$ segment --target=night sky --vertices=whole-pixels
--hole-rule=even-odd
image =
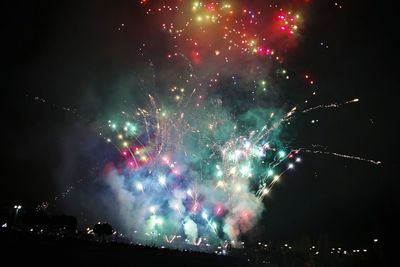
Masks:
[[[136,50],[145,40],[154,50],[151,55],[155,65],[161,69],[170,43],[168,37],[150,23],[143,10],[135,1],[89,1],[32,1],[8,3],[3,11],[5,27],[2,32],[3,61],[2,85],[2,183],[0,191],[0,203],[2,207],[20,204],[26,207],[34,207],[44,201],[50,201],[73,185],[75,189],[51,208],[51,212],[71,214],[78,217],[83,226],[99,219],[108,220],[107,214],[94,211],[95,200],[89,196],[98,188],[97,181],[108,161],[119,155],[98,136],[94,125],[116,111],[119,105],[135,100],[141,92],[135,91],[140,81],[143,61]],[[311,1],[304,8],[305,25],[298,44],[286,54],[286,65],[294,72],[300,73],[308,71],[317,82],[318,89],[317,104],[326,104],[360,98],[360,103],[308,114],[296,120],[296,143],[301,147],[308,147],[312,144],[324,144],[332,151],[382,161],[382,165],[325,155],[303,154],[303,162],[296,170],[285,175],[284,179],[263,202],[266,208],[260,221],[250,233],[260,239],[272,239],[284,240],[310,235],[314,237],[324,233],[343,241],[353,242],[381,236],[390,226],[384,222],[394,208],[395,177],[398,164],[396,127],[397,117],[396,92],[398,76],[393,52],[396,48],[397,30],[394,25],[390,3],[355,1],[343,1],[341,9],[334,5],[335,1]],[[63,107],[76,109],[80,112],[64,111]],[[318,119],[319,123],[310,125],[311,119]],[[300,93],[294,93],[294,99],[301,99]],[[36,96],[45,99],[46,103],[36,100]]]

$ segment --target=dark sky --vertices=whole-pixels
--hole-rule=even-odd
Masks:
[[[2,31],[2,110],[2,184],[0,188],[0,203],[2,207],[19,203],[32,207],[59,194],[81,177],[90,177],[91,167],[100,166],[111,153],[96,136],[96,131],[90,127],[101,111],[106,113],[112,103],[121,101],[138,78],[135,74],[139,66],[136,49],[143,38],[151,39],[158,32],[144,31],[147,26],[140,24],[143,18],[134,1],[14,1],[2,9],[5,25]],[[383,220],[392,212],[396,171],[398,166],[396,125],[397,121],[396,93],[398,78],[394,55],[398,45],[391,2],[344,1],[342,10],[333,8],[334,1],[310,1],[302,43],[290,56],[290,66],[296,70],[309,70],[318,82],[321,103],[339,102],[355,98],[363,100],[358,104],[347,106],[334,112],[322,112],[298,121],[298,139],[300,144],[317,143],[327,145],[331,150],[383,161],[383,165],[377,166],[362,162],[327,156],[304,155],[304,164],[293,173],[286,176],[284,183],[276,187],[269,199],[265,201],[267,212],[256,230],[270,237],[283,239],[325,232],[343,239],[358,239],[380,234],[388,227]],[[80,109],[81,118],[62,110],[62,106]],[[322,121],[317,127],[303,124],[314,117]],[[116,30],[121,23],[130,24],[124,34]],[[47,99],[46,105],[32,99],[35,95]],[[71,209],[65,200],[66,212],[78,212],[77,208]],[[321,46],[321,41],[328,44],[329,50]]]

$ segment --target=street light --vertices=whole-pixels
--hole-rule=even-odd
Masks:
[[[14,219],[14,227],[16,224],[16,222],[19,210],[23,207],[20,205],[14,205],[14,208],[16,211]]]

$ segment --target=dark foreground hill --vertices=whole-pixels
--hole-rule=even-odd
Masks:
[[[189,266],[193,267],[198,266],[228,266],[232,267],[239,266],[248,266],[248,262],[242,258],[197,252],[173,250],[117,243],[112,242],[108,243],[101,243],[65,237],[55,237],[31,235],[27,233],[11,231],[6,231],[0,230],[0,239],[2,251],[1,256],[1,262],[6,263],[19,264],[27,262],[31,265],[38,266],[45,264],[51,264],[55,266],[62,265],[74,265],[89,264],[90,266],[103,265],[118,266],[122,265],[131,266]]]

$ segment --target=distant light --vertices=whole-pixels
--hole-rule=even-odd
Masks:
[[[378,239],[373,239],[373,240],[375,243],[379,241]]]
[[[294,167],[294,166],[291,162],[288,166],[289,169],[293,169]]]

